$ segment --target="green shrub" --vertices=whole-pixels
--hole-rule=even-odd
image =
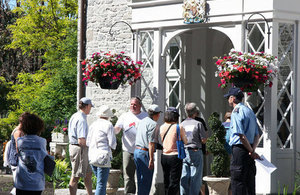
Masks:
[[[46,181],[54,183],[53,184],[53,188],[55,189],[68,188],[69,186],[69,182],[71,178],[71,169],[70,164],[65,158],[64,160],[58,159],[59,160],[55,160],[56,164],[52,177],[51,177],[47,175],[45,177]],[[83,189],[85,188],[83,179],[81,177],[78,183],[78,189]],[[93,189],[97,188],[96,187],[97,179],[94,174],[92,178],[93,185]]]
[[[224,147],[226,142],[225,139],[226,131],[222,123],[219,119],[219,114],[215,112],[209,117],[208,121],[208,125],[212,131],[212,135],[208,139],[206,145],[208,152],[212,153],[213,157],[213,161],[211,164],[211,173],[217,177],[228,176],[230,175],[229,168],[230,164],[229,160],[229,156]]]

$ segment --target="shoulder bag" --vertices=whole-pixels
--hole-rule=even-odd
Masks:
[[[111,159],[110,154],[108,152],[102,151],[97,148],[93,148],[93,152],[91,153],[95,154],[90,157],[89,155],[89,162],[91,165],[98,166],[98,167],[110,165]]]
[[[99,167],[104,166],[110,166],[111,158],[109,151],[102,150],[102,149],[97,146],[96,136],[95,135],[91,135],[92,137],[90,143],[88,154],[89,162],[89,164]]]
[[[54,161],[52,156],[48,155],[46,155],[44,159],[44,172],[51,177],[55,168],[56,162]]]
[[[162,142],[163,142],[168,132],[173,124],[171,124],[168,128],[165,134],[164,135],[163,140],[162,138]]]
[[[178,158],[180,159],[184,159],[186,156],[185,150],[184,148],[184,144],[182,140],[181,141],[180,130],[179,124],[177,124],[176,132],[177,134],[177,138],[176,142],[178,153]]]
[[[8,161],[11,166],[17,166],[18,164],[18,160],[19,154],[17,152],[15,140],[13,135],[11,135],[10,148],[9,146],[8,157]]]

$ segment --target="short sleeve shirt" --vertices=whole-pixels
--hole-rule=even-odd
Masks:
[[[229,145],[232,146],[232,145],[243,144],[240,140],[239,135],[242,134],[246,136],[250,144],[253,144],[255,136],[259,134],[258,130],[258,126],[256,121],[256,117],[253,111],[242,103],[239,103],[239,104],[235,106],[232,112],[231,119],[230,128],[231,132]]]
[[[136,115],[135,115],[130,111],[121,115],[118,120],[115,126],[120,128],[123,129],[122,146],[123,150],[128,152],[130,153],[134,153],[135,147],[136,132],[140,121],[149,115],[145,112],[141,112],[140,114]]]
[[[181,124],[185,130],[188,143],[184,146],[187,148],[193,148],[198,149],[202,148],[202,143],[201,139],[207,138],[207,134],[204,127],[202,123],[196,120],[191,118],[188,118],[181,123]]]
[[[87,138],[88,132],[87,116],[86,114],[80,111],[79,111],[72,115],[72,116],[69,122],[69,126],[68,127],[69,131],[68,133],[69,139],[69,143],[72,144],[78,144],[78,139],[81,138]]]
[[[155,131],[158,127],[156,122],[149,117],[146,117],[140,121],[137,129],[136,140],[136,146],[138,146],[144,148],[148,148],[149,143],[152,142],[156,142],[157,139],[155,137]]]

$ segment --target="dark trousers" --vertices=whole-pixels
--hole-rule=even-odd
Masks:
[[[162,167],[163,169],[164,179],[165,195],[176,195],[180,193],[180,181],[182,169],[182,160],[177,157],[177,155],[163,155],[162,153],[161,160]]]
[[[42,193],[42,191],[28,191],[17,189],[16,190],[16,195],[41,195]]]
[[[232,155],[230,168],[231,174],[231,183],[232,195],[255,195],[255,181],[256,169],[255,162],[251,157],[249,154],[248,150],[242,145],[234,145],[232,148]]]

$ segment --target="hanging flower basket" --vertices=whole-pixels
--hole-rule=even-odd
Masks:
[[[255,81],[254,80],[253,78],[241,78],[235,77],[237,78],[232,79],[232,83],[235,87],[242,88],[247,91],[248,88],[252,88],[251,87]],[[255,90],[254,88],[253,90]]]
[[[123,52],[117,53],[105,52],[97,52],[93,54],[90,58],[85,59],[82,63],[83,75],[83,80],[86,85],[88,81],[94,82],[98,86],[99,84],[102,89],[117,89],[121,83],[123,85],[128,82],[131,85],[141,78],[142,68],[143,63],[140,61],[135,62],[128,56]]]
[[[104,76],[106,77],[101,77],[97,78],[97,80],[99,84],[102,89],[118,89],[118,88],[121,83],[121,82],[122,81],[118,80],[114,82],[113,81],[114,79],[113,78],[109,76]]]
[[[216,77],[220,77],[221,83],[217,85],[222,88],[227,87],[229,83],[237,87],[241,88],[242,91],[247,92],[253,92],[257,91],[260,86],[267,86],[272,87],[272,79],[276,76],[277,72],[277,64],[278,62],[277,57],[267,54],[263,52],[251,53],[243,53],[232,49],[228,55],[223,57],[217,58],[216,64],[218,69],[216,72]]]

